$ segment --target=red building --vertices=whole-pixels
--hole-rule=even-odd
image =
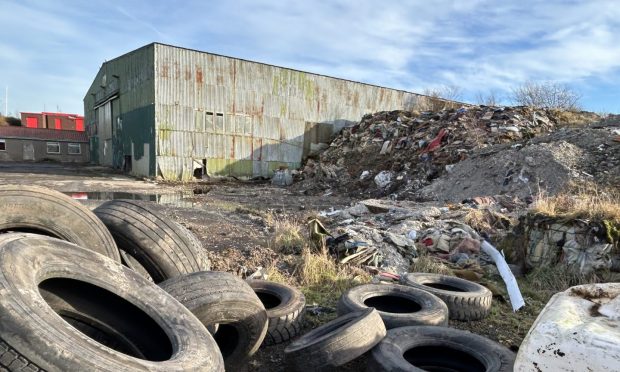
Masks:
[[[58,113],[45,112],[39,113],[22,112],[21,115],[22,126],[30,128],[40,128],[60,130],[65,130],[84,131],[84,117],[76,114]]]

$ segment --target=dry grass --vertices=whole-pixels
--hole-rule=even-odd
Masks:
[[[339,265],[329,255],[322,253],[317,253],[307,246],[303,250],[301,256],[297,256],[297,262],[292,267],[290,272],[281,270],[274,264],[268,270],[268,280],[293,286],[299,288],[305,296],[307,305],[317,305],[325,309],[331,309],[331,311],[323,311],[318,314],[306,313],[306,318],[311,328],[331,320],[337,316],[335,309],[338,300],[344,291],[352,287],[369,282],[372,277],[360,268],[344,265]]]
[[[471,208],[463,218],[464,222],[478,232],[484,232],[492,235],[498,229],[504,229],[515,224],[515,221],[500,213],[487,209],[477,209]]]
[[[538,267],[534,269],[527,275],[526,280],[529,288],[535,291],[551,293],[551,294],[563,291],[576,285],[605,282],[608,273],[604,272],[592,273],[587,275],[583,275],[569,266],[562,264],[546,267]]]
[[[438,258],[428,255],[420,255],[414,262],[410,268],[410,272],[430,273],[446,275],[454,275],[454,272],[447,266]]]
[[[345,265],[339,266],[335,260],[326,254],[320,253],[315,253],[307,248],[302,252],[301,262],[296,271],[296,276],[300,284],[304,289],[309,303],[315,302],[322,305],[333,305],[344,291],[356,285],[369,282],[371,278],[369,274],[357,267]]]
[[[282,216],[278,216],[273,214],[268,214],[268,216],[265,220],[265,222],[269,227],[273,229],[274,233],[272,240],[273,247],[278,252],[287,254],[300,253],[308,241],[307,237],[304,234],[304,225],[299,221]]]
[[[600,115],[590,112],[570,110],[551,109],[550,112],[556,120],[558,127],[574,127],[585,126],[597,122],[601,119]]]
[[[566,192],[553,196],[548,196],[543,193],[539,194],[531,209],[532,212],[552,217],[570,218],[571,219],[580,218],[600,220],[608,220],[620,224],[620,195],[617,191],[605,192],[599,190],[583,189],[573,193]]]

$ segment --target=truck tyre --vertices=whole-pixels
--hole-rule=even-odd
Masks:
[[[110,231],[119,248],[136,260],[123,259],[129,267],[139,272],[144,270],[132,262],[137,261],[156,283],[185,274],[211,269],[208,258],[200,243],[189,230],[159,213],[157,206],[149,202],[130,200],[113,200],[104,203],[93,211]]]
[[[160,286],[180,302],[196,316],[205,327],[211,327],[218,326],[213,335],[219,347],[224,359],[226,370],[233,371],[238,370],[259,348],[266,334],[268,325],[267,313],[262,303],[250,286],[243,280],[230,273],[222,272],[199,272],[163,281]]]
[[[126,267],[104,256],[55,238],[31,234],[14,233],[0,235],[0,350],[0,370],[17,371],[175,371],[190,370],[223,371],[224,365],[221,355],[213,338],[195,316],[165,291]]]
[[[335,367],[340,366],[359,357],[380,342],[386,336],[386,329],[377,311],[371,307],[361,311],[353,312],[337,318],[303,335],[288,345],[284,351],[287,363],[294,371],[331,371]]]
[[[89,209],[60,192],[37,186],[13,185],[0,186],[0,233],[7,232],[25,232],[51,236],[74,243],[78,245],[109,257],[120,263],[120,256],[114,240],[106,227]]]
[[[380,372],[461,371],[512,372],[515,359],[515,354],[505,347],[493,341],[478,335],[466,331],[444,327],[424,326],[410,326],[389,330],[386,337],[372,350],[367,367],[367,371]]]
[[[268,320],[268,330],[264,342],[265,345],[274,345],[288,340],[297,335],[301,329],[303,316],[305,309],[305,296],[297,289],[283,284],[262,280],[251,280],[247,281],[263,304],[267,312]]]
[[[409,286],[427,291],[442,299],[448,307],[450,319],[466,321],[484,319],[489,313],[492,302],[492,292],[483,286],[467,280],[450,276],[437,274],[417,273],[410,273],[401,277],[402,283]]]
[[[448,326],[448,309],[445,303],[437,297],[427,292],[415,288],[393,284],[364,284],[352,288],[343,293],[339,300],[337,307],[338,313],[340,315],[370,307],[374,307],[382,318],[387,329],[413,325],[429,325]]]

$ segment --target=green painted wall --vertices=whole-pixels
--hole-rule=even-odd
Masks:
[[[149,159],[148,174],[137,174],[144,176],[155,176],[154,98],[154,45],[151,44],[104,63],[98,72],[84,98],[84,107],[85,123],[87,127],[92,124],[97,124],[96,106],[109,97],[119,95],[112,102],[113,163],[114,168],[122,168],[125,155],[130,155],[141,160],[144,147],[139,145],[146,143],[149,148]],[[99,152],[101,140],[98,132],[89,132],[91,139],[91,163],[101,164],[102,156]],[[131,153],[131,143],[133,143],[135,155]]]

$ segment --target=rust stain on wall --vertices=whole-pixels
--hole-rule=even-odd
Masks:
[[[196,65],[196,83],[201,84],[203,83],[203,71],[201,67],[202,66]]]

